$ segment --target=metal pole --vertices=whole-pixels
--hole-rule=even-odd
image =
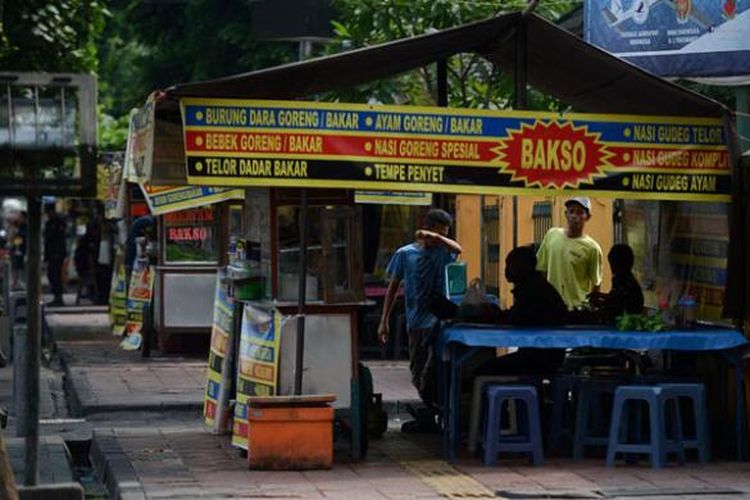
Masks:
[[[299,236],[300,240],[298,270],[299,277],[298,286],[297,333],[295,355],[294,388],[294,395],[302,395],[304,360],[305,322],[306,277],[307,243],[307,189],[302,187],[299,220]],[[309,41],[301,41],[299,47],[299,59],[303,60],[310,57],[312,53],[312,43]]]
[[[736,116],[737,122],[737,132],[740,138],[740,153],[750,150],[750,86],[739,86],[735,88],[735,108],[737,112]]]
[[[295,395],[302,395],[302,389],[304,362],[305,320],[306,279],[307,241],[307,188],[301,189],[301,199],[299,219],[299,232],[300,244],[298,270],[299,277],[297,319],[297,333],[295,357],[295,370],[294,391]]]
[[[26,415],[25,456],[24,485],[33,487],[38,481],[38,447],[40,367],[40,346],[41,328],[40,307],[41,293],[41,198],[33,192],[27,199],[29,221],[28,228],[29,240],[27,298],[27,345],[26,374],[23,394],[26,401]]]
[[[448,83],[447,60],[443,58],[436,61],[436,72],[437,104],[441,107],[448,107]],[[443,193],[433,193],[433,205],[435,206],[449,211],[447,195]]]
[[[437,96],[438,106],[443,107],[448,107],[448,89],[447,66],[447,60],[443,58],[437,61]]]
[[[527,108],[527,45],[526,22],[524,18],[521,18],[516,25],[515,48],[514,90],[514,109],[523,110]],[[518,199],[516,195],[513,195],[512,202],[512,223],[513,235],[512,240],[514,248],[518,246]]]

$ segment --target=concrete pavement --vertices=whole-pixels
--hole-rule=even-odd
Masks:
[[[355,464],[347,461],[344,447],[338,445],[334,467],[328,471],[250,471],[240,451],[230,445],[228,437],[212,435],[204,429],[200,415],[203,400],[205,360],[174,358],[143,359],[139,352],[127,352],[116,348],[119,341],[101,328],[91,328],[92,323],[101,325],[104,319],[88,312],[48,318],[56,339],[62,371],[47,369],[47,409],[41,431],[52,439],[64,439],[68,445],[87,443],[88,457],[103,486],[112,498],[368,498],[391,499],[414,498],[619,498],[750,498],[750,465],[742,463],[713,463],[707,466],[690,465],[654,471],[645,465],[604,467],[602,458],[576,462],[548,457],[543,467],[533,468],[521,460],[503,460],[498,467],[483,467],[477,459],[464,454],[454,466],[440,460],[439,441],[435,435],[403,435],[399,430],[402,414],[393,414],[384,438],[371,442],[367,459]],[[394,410],[415,399],[406,362],[382,361],[370,362],[376,392],[382,392],[387,406]],[[63,373],[68,404],[60,404],[59,395]],[[75,325],[90,325],[84,336]],[[0,402],[7,398],[7,390],[0,389]]]

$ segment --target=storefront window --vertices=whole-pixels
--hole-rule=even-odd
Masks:
[[[215,206],[206,207],[179,211],[164,215],[163,219],[164,223],[165,259],[166,263],[218,263],[217,234],[217,214]]]

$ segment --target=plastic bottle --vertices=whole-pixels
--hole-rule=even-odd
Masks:
[[[678,306],[680,311],[681,321],[680,327],[686,329],[693,329],[695,324],[695,316],[697,305],[695,297],[688,295],[683,295],[678,302]]]

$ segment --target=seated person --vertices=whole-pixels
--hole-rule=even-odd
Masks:
[[[565,323],[567,315],[567,308],[559,293],[536,268],[536,255],[531,247],[517,247],[507,255],[505,274],[507,280],[515,286],[512,291],[514,298],[513,305],[505,314],[502,322],[516,326],[528,326],[535,327],[560,325]],[[522,348],[513,353],[492,359],[478,367],[475,375],[518,375],[543,373],[557,370],[564,357],[564,349]]]
[[[607,294],[596,292],[591,294],[590,298],[591,304],[605,322],[614,322],[616,317],[625,313],[632,314],[642,314],[644,305],[644,297],[640,286],[632,272],[634,261],[634,255],[632,249],[627,244],[615,244],[608,254],[608,259],[612,273],[612,290]]]

